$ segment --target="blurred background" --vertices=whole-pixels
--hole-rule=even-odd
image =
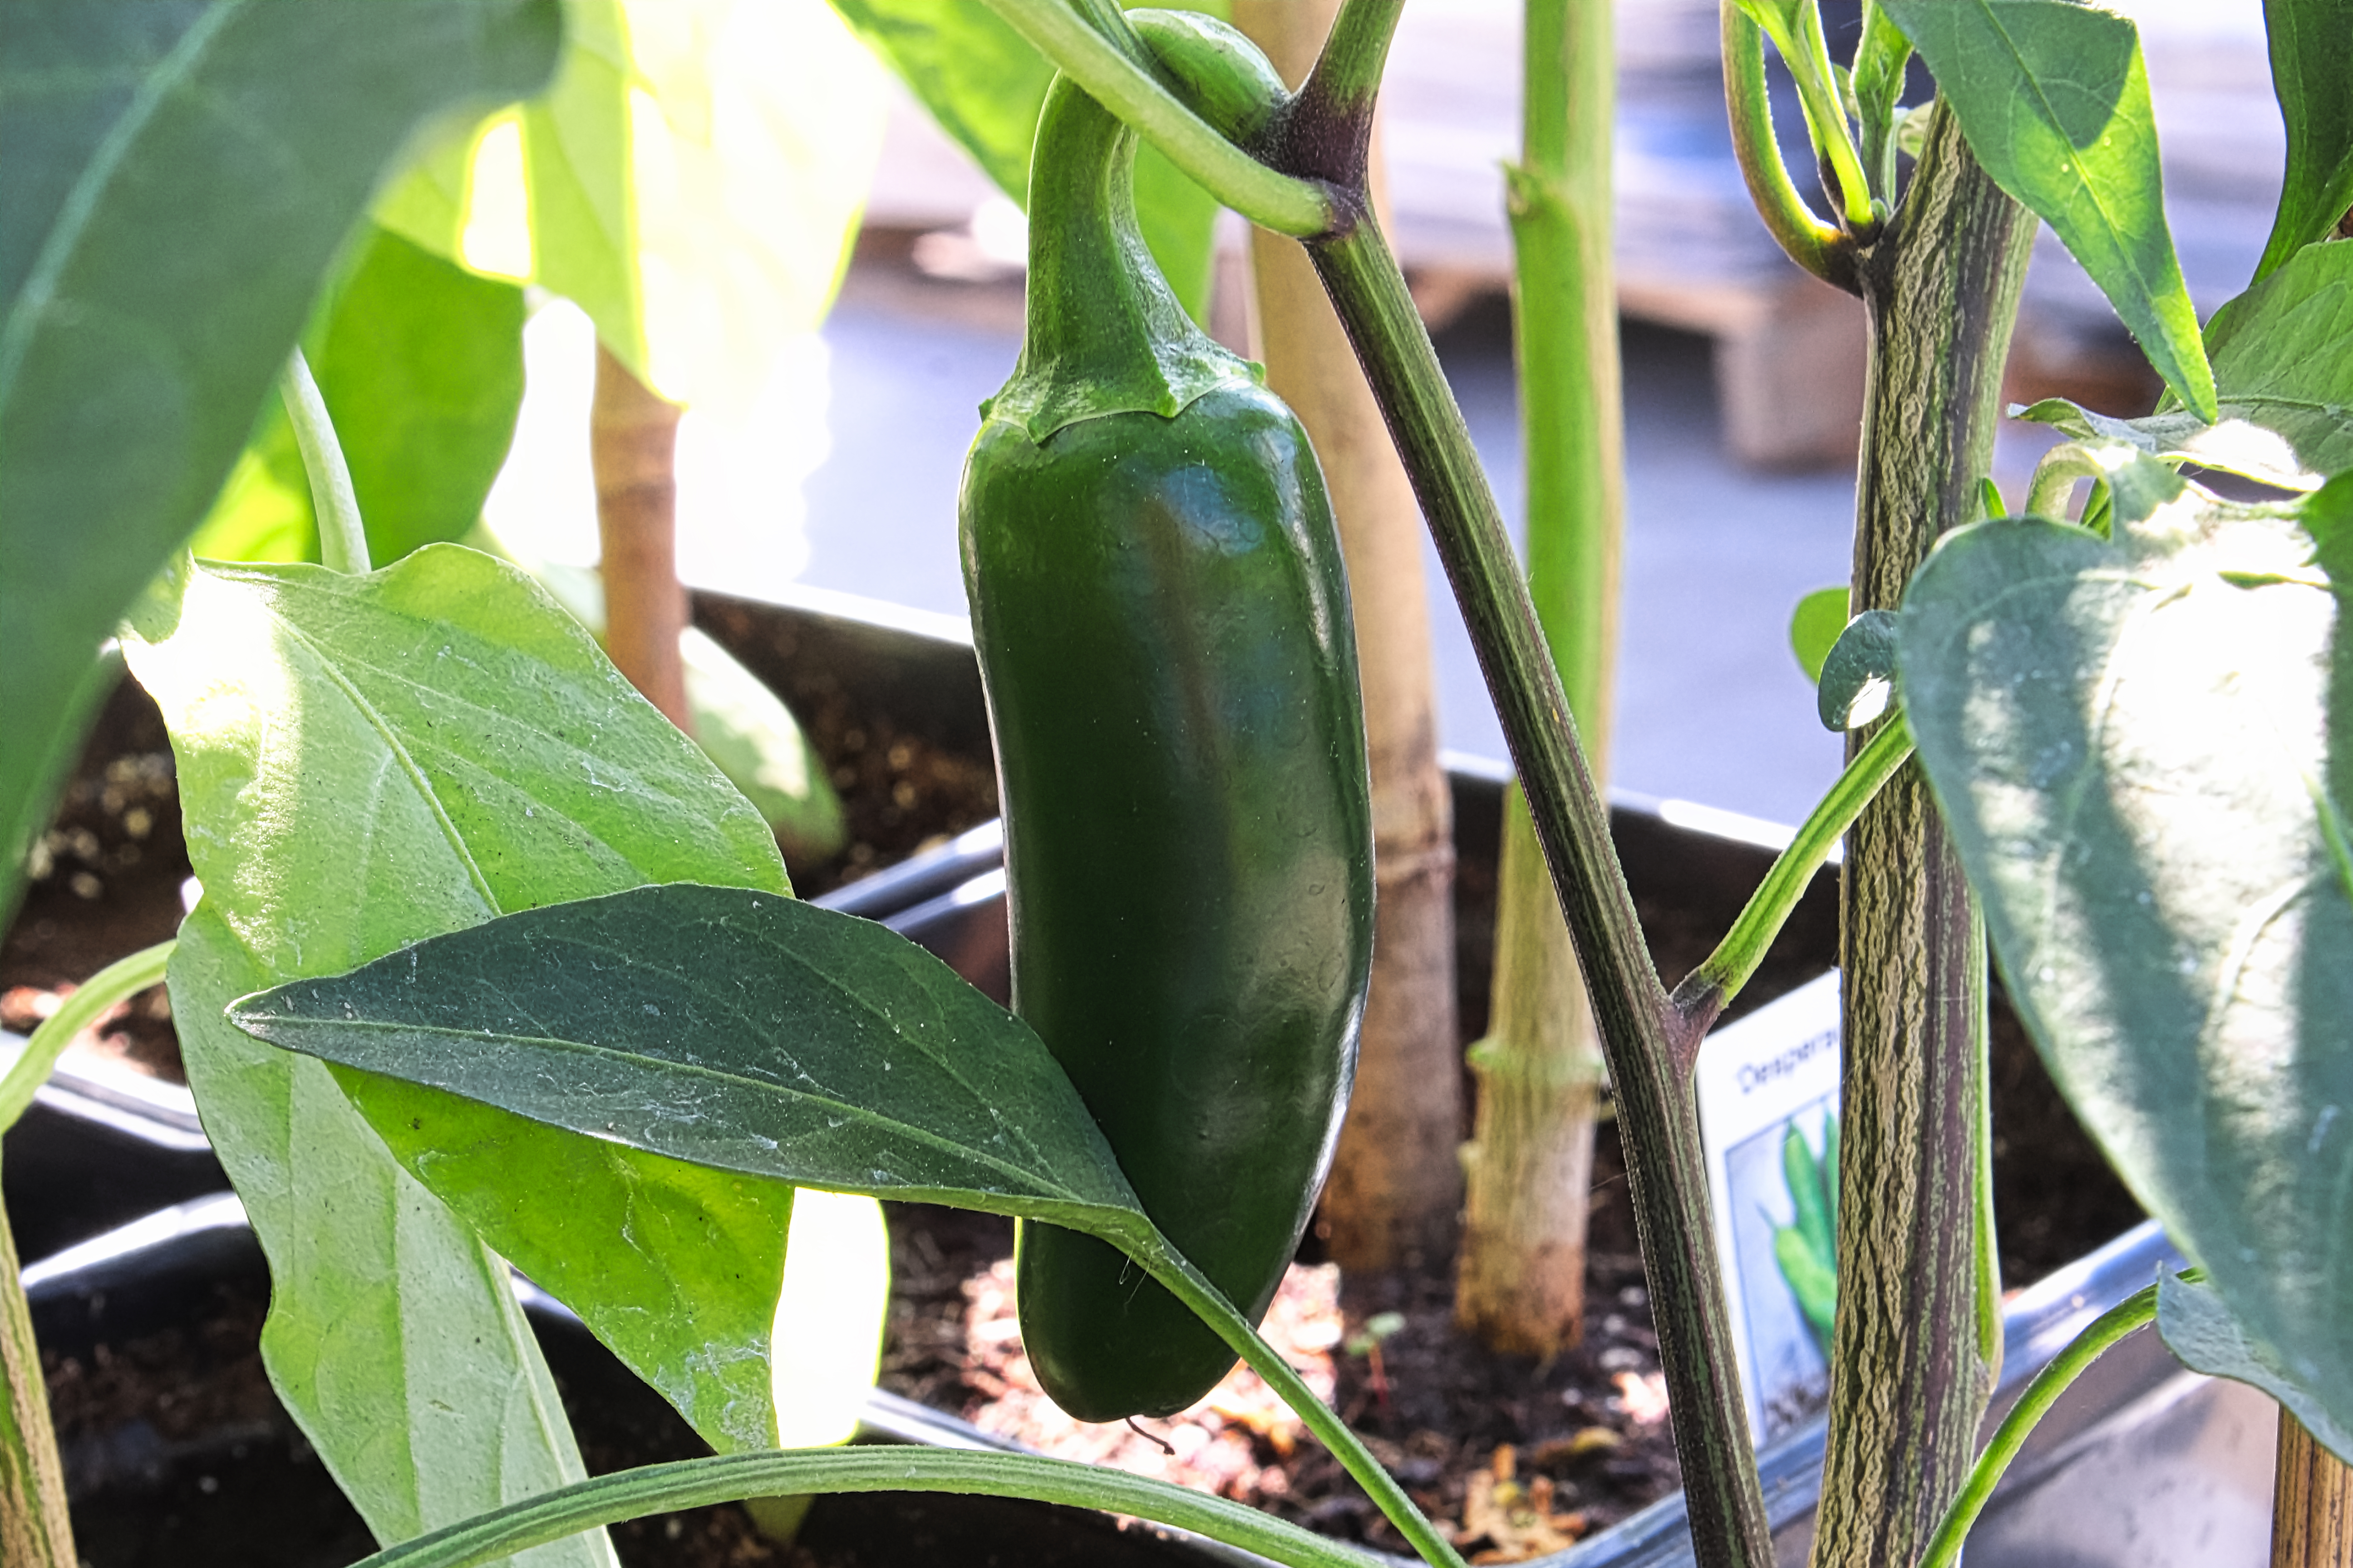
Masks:
[[[1839,768],[1841,742],[1814,721],[1812,689],[1788,649],[1788,615],[1802,594],[1846,579],[1865,339],[1859,304],[1798,272],[1770,244],[1743,192],[1724,122],[1714,0],[1620,0],[1617,205],[1627,420],[1629,508],[1613,781],[1620,789],[1783,823],[1799,821]],[[688,584],[759,598],[835,592],[892,604],[938,629],[965,615],[954,519],[957,478],[981,402],[1007,376],[1019,346],[1024,229],[1020,213],[894,84],[895,98],[843,289],[820,330],[791,341],[764,385],[727,418],[690,412],[680,443],[680,568]],[[1517,523],[1519,463],[1502,168],[1518,141],[1516,0],[1417,0],[1406,11],[1381,105],[1392,234],[1505,510]],[[2275,194],[2281,139],[2255,1],[2124,0],[2142,28],[2163,143],[2168,204],[2193,297],[2209,311],[2249,276]],[[558,301],[537,310],[527,331],[529,390],[516,443],[486,515],[500,537],[547,559],[591,563],[598,552],[586,448],[595,334],[577,309]],[[2039,242],[2006,390],[2014,402],[2061,395],[2120,416],[2147,412],[2158,384],[2104,300],[2046,232]],[[1504,751],[1461,624],[1430,558],[1442,746],[1493,758]],[[1248,334],[1241,226],[1227,214],[1212,322],[1238,347]],[[2013,421],[1997,459],[1997,479],[2015,496],[2049,436]],[[1807,163],[1793,94],[1784,93],[1790,165]],[[1857,7],[1825,6],[1836,54]]]

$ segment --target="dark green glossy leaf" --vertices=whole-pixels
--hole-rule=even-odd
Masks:
[[[733,1190],[666,1170],[616,1146],[583,1152],[568,1133],[382,1081],[347,1095],[323,1066],[262,1045],[230,1026],[221,1010],[234,997],[306,974],[340,972],[422,938],[522,909],[672,877],[723,879],[786,890],[766,827],[700,753],[627,685],[578,626],[515,568],[468,550],[437,544],[366,577],[302,566],[191,567],[141,606],[126,637],[128,658],[171,726],[192,858],[205,896],[186,925],[171,976],[187,1070],[209,1131],[270,1258],[274,1292],[263,1352],[283,1397],[378,1534],[396,1540],[543,1487],[578,1467],[531,1335],[509,1299],[501,1254],[574,1289],[569,1304],[719,1446],[742,1445],[767,1395],[755,1356],[772,1331],[786,1195],[755,1182]],[[480,1235],[401,1169],[361,1114],[381,1124],[429,1123],[456,1153],[435,1179]],[[658,1311],[630,1294],[664,1268],[696,1296],[691,1311]],[[514,1201],[541,1195],[538,1171],[563,1171],[562,1203]]]
[[[304,334],[304,348],[348,463],[375,565],[385,565],[427,543],[457,541],[473,527],[508,451],[522,401],[523,300],[520,287],[474,275],[387,230],[370,226]],[[236,470],[190,545],[198,556],[229,560],[316,561],[318,548],[309,486],[282,404],[272,398]]]
[[[1884,610],[1871,610],[1852,619],[1824,659],[1818,687],[1818,714],[1825,727],[1837,732],[1852,730],[1875,721],[1887,712],[1894,698],[1895,616]]]
[[[2125,440],[2154,457],[2182,459],[2295,488],[2306,488],[2353,467],[2353,245],[2307,246],[2284,266],[2219,310],[2204,333],[2218,387],[2220,421],[2211,424],[2177,406],[2140,419],[2114,419],[2052,398],[2024,410],[2021,416],[2058,427],[2081,439]]]
[[[2331,1413],[2279,1366],[2267,1350],[2248,1338],[2213,1287],[2167,1272],[2158,1278],[2157,1326],[2168,1349],[2191,1370],[2247,1384],[2272,1396],[2294,1413],[2315,1438],[2342,1459],[2353,1456],[2353,1435],[2333,1418]]]
[[[1816,590],[1803,596],[1793,611],[1789,632],[1792,649],[1810,681],[1820,681],[1824,660],[1846,626],[1849,617],[1849,589],[1842,585]]]
[[[2345,0],[2264,0],[2274,85],[2286,130],[2287,151],[2283,187],[2274,226],[2254,275],[2260,281],[2311,241],[2325,237],[2353,205],[2353,5]]]
[[[560,18],[553,0],[423,0],[397,5],[251,5],[219,0],[122,5],[28,0],[0,9],[0,616],[9,650],[0,661],[0,703],[12,732],[0,752],[0,918],[13,906],[24,850],[39,827],[87,705],[93,653],[132,599],[195,527],[227,476],[339,246],[387,165],[427,121],[464,105],[480,109],[533,90],[554,65]]]
[[[2047,221],[2109,300],[2168,384],[2190,409],[2212,419],[2216,396],[2194,311],[2165,221],[2157,136],[2137,29],[2124,17],[2068,0],[1879,0],[1932,68],[1941,95],[1958,116],[1970,149],[1997,184]]]
[[[963,0],[834,0],[835,9],[898,75],[946,133],[964,147],[1007,195],[1026,205],[1030,148],[1053,68],[989,6]],[[1137,215],[1145,240],[1181,302],[1197,320],[1206,321],[1213,253],[1214,200],[1147,144],[1137,154],[1135,183]],[[1230,7],[1222,0],[1187,6],[1223,18]]]
[[[2231,506],[2188,484],[2155,459],[2113,446],[2096,454],[2108,468],[2115,542],[2066,525],[2031,520],[1978,524],[1950,536],[1914,579],[1899,623],[1900,671],[1907,720],[1976,890],[2012,999],[2061,1089],[2142,1201],[2200,1264],[2251,1340],[2344,1423],[2353,1403],[2353,878],[2344,812],[2353,798],[2353,641],[2341,634],[2337,610],[2353,566],[2353,481],[2338,480],[2294,509]]]
[[[1099,1229],[1101,1211],[1133,1214],[1136,1202],[1092,1118],[1036,1035],[929,953],[879,924],[760,891],[669,884],[523,912],[415,945],[342,977],[292,983],[237,1005],[232,1017],[248,1034],[351,1068],[397,1077],[616,1142],[710,1166],[826,1189],[957,1205]]]

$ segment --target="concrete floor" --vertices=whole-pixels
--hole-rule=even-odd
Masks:
[[[1788,651],[1785,627],[1797,598],[1847,576],[1852,497],[1851,474],[1765,475],[1736,467],[1720,451],[1706,341],[1630,324],[1625,336],[1629,509],[1613,784],[1787,824],[1799,820],[1837,771],[1841,747],[1814,719],[1811,690]],[[691,582],[757,596],[802,584],[959,617],[965,608],[955,547],[955,494],[977,404],[1005,378],[1018,348],[1018,298],[1008,288],[944,312],[854,281],[821,333],[791,356],[744,421],[726,430],[690,414],[681,451],[681,571]],[[515,547],[554,559],[593,561],[596,547],[585,450],[590,335],[584,317],[560,304],[542,311],[530,327],[532,391],[509,469],[487,510],[492,526]],[[1441,353],[1509,518],[1521,505],[1514,379],[1504,312],[1499,304],[1476,309],[1441,338]],[[1505,751],[1466,637],[1432,557],[1430,563],[1443,746],[1493,758]],[[2020,482],[2031,441],[2001,462],[2006,485]]]

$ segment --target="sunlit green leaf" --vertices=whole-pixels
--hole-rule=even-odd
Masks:
[[[765,824],[613,669],[584,631],[513,566],[440,544],[364,578],[304,566],[195,567],[138,610],[128,656],[172,728],[192,859],[205,891],[172,973],[185,1058],[207,1127],[271,1258],[274,1301],[263,1344],[274,1381],[375,1530],[392,1540],[531,1491],[576,1467],[528,1332],[508,1301],[501,1254],[565,1287],[588,1324],[722,1447],[756,1441],[768,1426],[763,1352],[772,1328],[788,1195],[772,1184],[720,1183],[494,1110],[380,1080],[348,1097],[323,1067],[262,1045],[228,1026],[220,1010],[232,997],[302,975],[342,971],[411,942],[522,909],[675,877],[722,879],[785,895],[784,874]],[[430,1123],[453,1153],[433,1180],[480,1237],[396,1164],[361,1114],[385,1124]],[[543,1172],[562,1172],[561,1202],[543,1202]]]
[[[2107,467],[2115,542],[2078,528],[2034,520],[1981,523],[1951,535],[1915,577],[1899,620],[1900,672],[1906,718],[1986,916],[2010,994],[2062,1090],[2144,1204],[2210,1277],[2249,1341],[2344,1424],[2353,1409],[2353,1264],[2344,1194],[2353,1189],[2353,866],[2345,823],[2353,784],[2353,657],[2337,613],[2353,570],[2353,480],[2338,480],[2292,508],[2226,504],[2129,447],[2095,451]]]
[[[2021,416],[2054,426],[2081,439],[2125,440],[2152,456],[2187,460],[2295,488],[2310,489],[2329,476],[2353,468],[2353,245],[2307,246],[2283,267],[2218,310],[2204,333],[2216,380],[2221,419],[2211,424],[2178,406],[2138,419],[2115,419],[2052,398],[2024,410]]]
[[[2353,205],[2353,6],[2345,0],[2264,0],[2274,87],[2286,128],[2286,164],[2275,223],[2254,275],[2258,281],[2286,262],[2302,247],[2327,235]]]
[[[370,227],[361,237],[351,262],[321,303],[302,342],[348,463],[375,564],[385,565],[426,543],[458,540],[472,528],[509,448],[522,395],[522,291],[516,286],[476,276],[385,229]],[[227,484],[190,545],[199,557],[235,560],[317,560],[318,549],[309,486],[282,404],[272,398]]]
[[[2070,0],[1879,0],[1933,70],[1941,97],[1956,111],[1971,151],[2000,187],[2048,222],[2108,299],[2169,387],[2195,412],[2211,420],[2215,416],[2214,380],[2206,363],[2196,314],[2180,272],[2164,213],[2158,141],[2137,29],[2126,18]]]
[[[848,835],[843,809],[820,757],[796,719],[777,696],[701,628],[688,626],[679,640],[693,735],[697,742],[765,819],[787,856],[823,859],[839,851]],[[594,569],[543,561],[526,568],[601,643],[607,626],[602,581]]]
[[[480,269],[529,279],[581,305],[607,349],[665,396],[712,411],[741,413],[773,373],[785,342],[821,321],[844,268],[881,147],[886,103],[884,76],[825,5],[753,0],[565,0],[566,51],[550,91],[430,151],[377,205],[377,217],[422,246]]]
[[[422,0],[394,6],[251,5],[219,0],[122,5],[28,0],[0,15],[0,704],[11,729],[0,753],[0,919],[13,907],[20,867],[97,687],[90,681],[97,647],[132,599],[192,531],[228,475],[331,261],[388,163],[435,116],[527,93],[545,79],[557,47],[557,11],[543,0]]]
[[[1814,591],[1802,597],[1793,611],[1789,633],[1793,651],[1810,681],[1820,682],[1824,660],[1846,626],[1849,617],[1849,589],[1841,585]]]
[[[1102,1212],[1133,1215],[1137,1203],[1092,1117],[1035,1033],[919,946],[874,922],[756,890],[669,884],[521,913],[420,943],[341,977],[295,982],[237,1005],[236,1024],[264,1039],[366,1072],[389,1074],[639,1150],[823,1189],[958,1205],[1095,1230]]]

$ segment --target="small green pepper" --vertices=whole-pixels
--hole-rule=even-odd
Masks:
[[[994,400],[967,460],[959,508],[965,570],[996,742],[1005,820],[1015,1005],[1068,1071],[1154,1221],[1245,1313],[1263,1316],[1306,1223],[1339,1132],[1368,976],[1373,900],[1369,791],[1350,614],[1337,538],[1320,470],[1298,421],[1246,365],[1206,339],[1174,300],[1137,235],[1129,185],[1134,134],[1066,80],[1050,93],[1032,164],[1029,318],[1021,363]],[[1174,1414],[1208,1392],[1236,1358],[1175,1298],[1104,1243],[1039,1223],[1023,1225],[1016,1284],[1026,1351],[1047,1393],[1083,1420]],[[1240,35],[1218,35],[1208,58],[1246,57],[1261,74],[1243,85],[1271,103],[1281,84]],[[1197,46],[1205,23],[1135,14],[1148,38],[1177,27]]]

